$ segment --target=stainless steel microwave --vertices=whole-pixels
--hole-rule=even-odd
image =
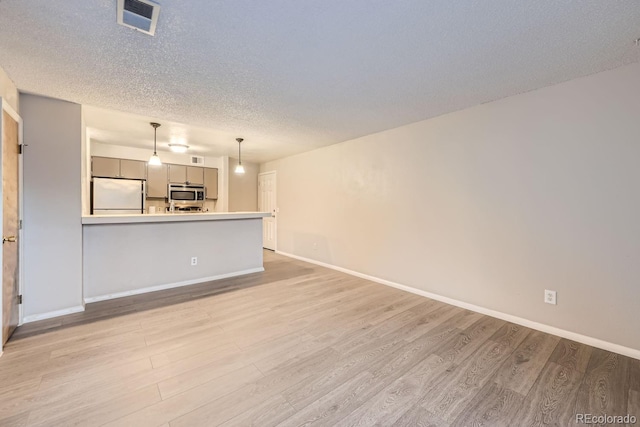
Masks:
[[[168,202],[172,202],[176,205],[192,205],[205,203],[205,189],[204,185],[170,184],[168,186]]]

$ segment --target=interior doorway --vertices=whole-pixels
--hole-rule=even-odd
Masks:
[[[272,213],[271,217],[263,218],[263,248],[276,251],[277,241],[277,217],[276,194],[276,171],[272,171],[258,174],[258,205],[259,211]]]
[[[2,144],[0,165],[2,178],[2,194],[0,208],[2,215],[2,305],[2,340],[0,344],[4,345],[19,324],[20,315],[19,310],[20,298],[20,268],[19,264],[21,239],[20,238],[20,184],[21,168],[20,164],[21,140],[21,120],[18,115],[4,100],[0,99],[1,108],[0,127],[0,135],[2,135]]]

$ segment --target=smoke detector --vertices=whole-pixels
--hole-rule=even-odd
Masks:
[[[117,0],[117,20],[118,24],[135,29],[143,33],[153,36],[155,32],[157,22],[160,9],[158,4],[150,0]]]

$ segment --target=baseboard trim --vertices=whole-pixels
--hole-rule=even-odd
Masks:
[[[264,271],[264,267],[259,267],[257,268],[249,269],[213,276],[166,284],[149,287],[127,291],[110,294],[94,297],[85,298],[84,303],[90,303],[114,299],[141,294],[163,290],[180,287],[206,282],[260,272]]]
[[[22,324],[34,322],[36,321],[48,319],[65,315],[81,312],[85,311],[84,304],[82,305],[76,306],[60,310],[57,310],[45,313],[27,316],[23,318]]]
[[[354,276],[415,294],[496,318],[547,333],[605,350],[640,360],[640,350],[635,349],[577,333],[501,312],[418,289],[337,266],[308,258],[280,251],[276,251],[278,254],[345,273]]]

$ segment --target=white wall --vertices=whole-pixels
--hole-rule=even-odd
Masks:
[[[635,64],[298,155],[262,165],[261,171],[277,170],[278,224],[278,250],[324,262],[472,304],[640,350],[638,319],[640,260],[640,64]],[[558,291],[558,306],[543,304],[544,288]]]
[[[91,139],[90,148],[91,156],[98,156],[130,159],[135,160],[148,161],[152,153],[152,150],[102,143]],[[161,160],[165,163],[190,165],[190,158],[191,154],[187,153],[179,153],[158,151]],[[219,157],[204,156],[204,164],[199,166],[214,168],[220,168],[221,161]]]
[[[18,91],[15,85],[3,69],[0,66],[0,98],[3,98],[17,113],[19,110],[19,98]]]
[[[82,304],[82,285],[81,164],[82,130],[80,105],[50,98],[33,95],[20,94],[20,104],[24,130],[24,141],[27,145],[24,156],[24,286],[23,299],[25,321],[56,312],[79,308]]]
[[[229,190],[229,212],[248,212],[257,211],[257,202],[258,192],[257,188],[258,182],[259,165],[248,162],[242,162],[245,169],[245,174],[237,174],[234,172],[238,163],[238,159],[229,158],[229,165],[228,169],[229,173],[228,180]]]

